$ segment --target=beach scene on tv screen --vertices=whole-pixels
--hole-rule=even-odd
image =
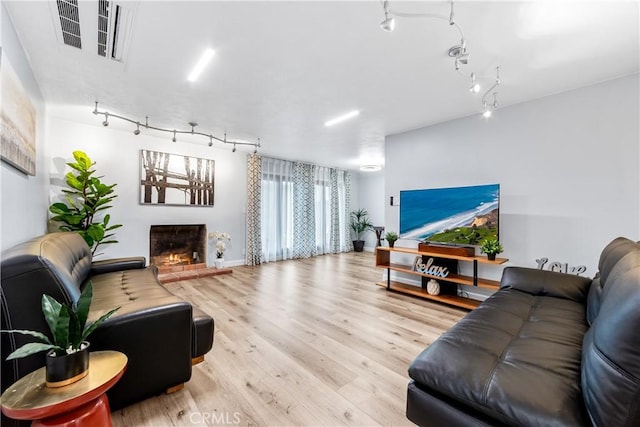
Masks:
[[[499,201],[500,187],[498,183],[492,185],[400,191],[400,237],[404,239],[422,240],[436,243],[457,244],[469,244],[476,245],[487,239],[498,239],[499,219]]]

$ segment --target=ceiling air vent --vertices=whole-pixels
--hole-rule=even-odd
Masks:
[[[118,61],[123,61],[126,44],[128,34],[131,30],[132,14],[130,9],[121,5],[114,1],[104,0],[98,0],[98,55],[107,58]]]
[[[98,5],[98,55],[106,58],[108,41],[109,23],[109,1],[105,0],[99,0]]]
[[[57,6],[61,25],[63,41],[67,45],[82,49],[80,30],[78,7],[78,0],[57,0]]]

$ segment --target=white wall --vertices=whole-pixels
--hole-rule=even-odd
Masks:
[[[536,267],[536,258],[547,257],[552,261],[568,262],[570,266],[585,265],[589,268],[584,275],[591,276],[595,273],[600,252],[609,241],[618,236],[640,239],[640,179],[639,92],[638,75],[635,75],[497,110],[489,121],[478,115],[387,137],[386,146],[385,198],[398,197],[401,190],[499,183],[501,187],[500,238],[510,265]],[[400,208],[385,204],[385,222],[387,229],[398,229]],[[499,277],[501,268],[480,273],[492,277]]]
[[[4,162],[0,165],[0,185],[2,193],[0,199],[0,245],[2,250],[35,236],[42,234],[46,231],[47,215],[48,165],[46,161],[47,149],[45,142],[45,106],[40,90],[32,73],[30,65],[17,36],[4,4],[0,5],[1,25],[2,61],[9,61],[19,77],[25,90],[36,109],[36,176],[28,176]]]
[[[376,172],[365,172],[353,173],[354,179],[357,179],[357,194],[355,194],[357,208],[362,208],[367,210],[372,223],[376,226],[385,226],[385,212],[384,208],[385,202],[385,176],[383,171]],[[373,251],[377,243],[375,232],[371,231],[364,234],[365,246],[365,250]],[[384,231],[392,231],[392,229],[387,229]]]
[[[119,243],[100,248],[104,258],[143,255],[149,258],[149,231],[152,224],[206,224],[208,231],[218,230],[230,233],[232,239],[225,254],[225,259],[229,265],[244,265],[246,194],[246,153],[239,151],[235,153],[225,148],[208,147],[205,139],[198,145],[185,142],[171,143],[171,135],[143,131],[138,137],[132,134],[133,127],[127,131],[101,125],[102,119],[91,115],[91,108],[87,107],[78,117],[61,118],[50,113],[47,129],[47,140],[50,145],[51,158],[51,192],[47,201],[52,204],[59,197],[64,174],[70,170],[64,163],[72,160],[72,151],[79,150],[85,151],[96,164],[97,174],[103,176],[103,183],[118,185],[115,189],[118,195],[110,212],[113,222],[123,224],[115,233]],[[140,149],[145,149],[211,159],[215,160],[215,191],[213,207],[141,205],[139,201],[140,159]],[[215,249],[210,241],[207,254],[208,264],[212,265],[215,257]],[[82,124],[89,120],[94,120],[96,125]]]

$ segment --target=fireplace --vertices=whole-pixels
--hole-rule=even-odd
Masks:
[[[194,264],[206,264],[206,252],[207,234],[205,225],[202,224],[198,225],[152,225],[150,229],[150,264],[160,267],[173,267],[186,266]]]

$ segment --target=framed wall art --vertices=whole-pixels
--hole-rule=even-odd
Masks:
[[[0,62],[0,91],[1,95],[0,106],[0,131],[1,159],[22,172],[35,177],[36,170],[36,110],[16,73],[4,52],[2,52]]]
[[[214,160],[148,150],[140,150],[140,203],[152,205],[169,205],[210,207],[214,205],[214,187],[215,165]]]

